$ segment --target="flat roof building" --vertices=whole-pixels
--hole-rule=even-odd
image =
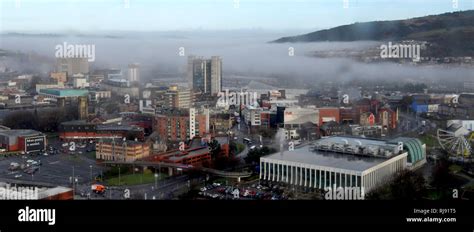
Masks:
[[[35,152],[45,150],[46,144],[46,136],[42,133],[38,131],[27,129],[15,129],[13,130],[0,130],[0,147],[6,150],[11,152],[15,151],[28,153],[31,152]]]
[[[121,139],[105,139],[107,140],[100,141],[96,143],[96,159],[98,160],[119,161],[132,162],[138,159],[141,159],[150,155],[150,144],[143,142],[132,141],[128,140],[124,141]]]
[[[67,89],[51,88],[47,88],[45,89],[40,89],[39,92],[41,95],[45,95],[49,97],[58,98],[76,98],[82,96],[88,96],[89,91],[88,90],[80,89]]]
[[[260,158],[260,180],[284,183],[291,185],[313,188],[322,189],[336,185],[336,187],[363,187],[365,192],[372,190],[378,185],[397,172],[402,170],[410,166],[408,162],[409,156],[412,161],[418,159],[418,155],[424,154],[421,149],[425,147],[423,146],[409,148],[406,146],[415,146],[413,140],[408,138],[400,138],[401,145],[397,139],[389,141],[376,140],[350,137],[337,137],[325,138],[317,141],[311,146],[306,146],[289,151],[289,150],[284,151]]]

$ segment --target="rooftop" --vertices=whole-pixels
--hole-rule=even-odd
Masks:
[[[16,129],[12,130],[0,130],[0,134],[2,135],[11,136],[31,136],[42,135],[42,133],[38,131],[27,129]]]
[[[175,161],[184,159],[194,157],[198,155],[202,155],[210,153],[209,152],[209,148],[207,147],[200,147],[202,148],[198,148],[191,150],[186,151],[188,152],[183,152],[179,151],[168,154],[169,158],[168,159],[172,161]]]
[[[309,146],[305,146],[291,151],[286,150],[282,154],[279,152],[261,158],[267,159],[287,161],[308,164],[331,168],[335,168],[347,170],[352,171],[362,172],[383,162],[387,160],[383,158],[360,156],[355,155],[338,153],[334,152],[314,151]]]
[[[360,144],[365,145],[382,146],[386,146],[387,142],[383,140],[372,139],[368,139],[359,137],[339,136],[331,136],[333,137],[329,137],[323,138],[317,141],[318,142],[338,143],[345,143],[351,145],[358,145]]]
[[[148,144],[139,141],[129,140],[117,139],[102,139],[104,140],[99,140],[99,144],[101,143],[106,144],[110,144],[114,143],[116,146],[120,146],[124,145],[125,142],[127,146],[136,145],[144,145],[146,146]]]
[[[46,89],[42,89],[41,88],[40,93],[58,96],[59,97],[70,97],[87,96],[88,94],[88,90],[80,89],[64,89],[52,88],[48,88]]]

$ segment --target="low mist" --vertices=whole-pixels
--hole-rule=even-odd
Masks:
[[[393,63],[372,64],[360,63],[349,59],[337,58],[317,58],[308,56],[311,52],[327,50],[341,50],[345,49],[358,50],[378,46],[380,42],[371,41],[355,42],[330,42],[285,44],[267,43],[273,40],[290,33],[255,31],[223,31],[197,31],[193,32],[176,32],[130,33],[126,32],[75,36],[51,35],[47,36],[35,35],[2,35],[0,42],[0,48],[6,50],[25,53],[33,53],[43,56],[52,62],[50,66],[42,64],[35,66],[37,71],[46,72],[53,69],[54,62],[55,46],[64,42],[71,44],[94,44],[96,49],[95,62],[91,63],[91,70],[95,68],[120,68],[125,69],[129,63],[140,63],[142,79],[162,78],[164,74],[178,78],[182,78],[185,74],[188,55],[192,55],[208,57],[215,55],[221,56],[223,60],[224,79],[235,75],[285,78],[307,82],[332,81],[349,81],[354,79],[385,80],[392,80],[396,81],[407,80],[413,81],[429,79],[434,81],[439,80],[460,81],[473,80],[474,74],[472,68],[436,66],[421,66],[401,65]],[[28,64],[18,65],[8,64],[15,68],[20,68]],[[180,47],[184,48],[185,56],[180,56]],[[289,55],[290,47],[294,48],[294,56]]]

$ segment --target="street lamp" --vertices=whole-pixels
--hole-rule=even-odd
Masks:
[[[119,176],[118,183],[120,186],[121,182],[121,171],[120,166],[118,167],[119,171]]]
[[[75,170],[73,165],[72,167],[72,175],[70,179],[72,183],[73,191],[73,199],[75,195],[74,180],[74,176],[75,176],[74,172]]]
[[[92,176],[92,165],[88,166],[90,167],[90,177],[91,183],[93,181]]]

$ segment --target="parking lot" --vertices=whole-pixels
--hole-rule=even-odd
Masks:
[[[288,198],[284,192],[283,188],[276,186],[269,187],[255,183],[255,184],[239,186],[225,185],[218,183],[213,183],[200,188],[199,195],[206,198],[211,199],[223,199],[230,200],[228,199],[251,200],[284,200]]]
[[[104,168],[97,165],[92,153],[96,144],[90,143],[76,143],[74,150],[70,149],[69,143],[67,146],[59,141],[50,141],[46,151],[27,154],[12,155],[7,157],[0,157],[0,178],[15,179],[49,183],[57,185],[70,186],[73,178],[77,184],[83,184],[88,183],[97,175],[103,172]],[[16,168],[10,168],[13,162]]]

